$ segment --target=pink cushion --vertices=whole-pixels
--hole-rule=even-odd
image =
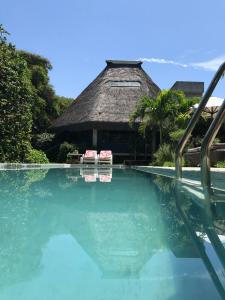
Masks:
[[[112,152],[109,150],[103,150],[101,151],[100,152],[100,158],[111,158],[112,156]]]
[[[95,158],[97,153],[95,150],[86,150],[85,155],[84,156],[88,158]]]
[[[96,182],[96,175],[86,175],[84,176],[85,182]]]
[[[112,176],[110,175],[99,175],[99,178],[100,182],[111,182],[112,178]]]

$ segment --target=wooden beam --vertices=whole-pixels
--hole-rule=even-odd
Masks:
[[[93,128],[92,137],[92,145],[93,147],[97,147],[98,133],[97,129]]]

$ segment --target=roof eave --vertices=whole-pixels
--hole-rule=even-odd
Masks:
[[[52,132],[74,131],[86,131],[91,130],[94,128],[98,130],[111,131],[132,131],[134,130],[130,127],[128,122],[109,122],[95,121],[93,122],[86,122],[73,124],[69,124],[64,126],[52,126],[48,129]]]

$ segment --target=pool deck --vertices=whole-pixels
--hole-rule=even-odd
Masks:
[[[167,167],[147,166],[135,166],[134,169],[157,175],[162,175],[174,178],[175,176],[175,168],[173,167]],[[225,168],[211,168],[211,177],[213,186],[220,189],[225,189]],[[187,180],[191,180],[192,181],[200,184],[201,176],[199,167],[183,167],[183,178]]]

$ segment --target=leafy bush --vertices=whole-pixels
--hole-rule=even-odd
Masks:
[[[156,165],[163,166],[165,162],[170,162],[174,161],[174,152],[171,147],[170,145],[166,144],[162,144],[156,152],[155,151],[154,158],[155,158],[154,165]]]
[[[29,163],[40,163],[42,164],[49,163],[49,161],[46,155],[43,151],[34,149],[31,149],[27,155],[26,158],[26,162]]]
[[[69,142],[65,142],[61,144],[59,148],[58,156],[57,157],[57,161],[61,163],[66,161],[67,157],[67,154],[74,151],[75,149],[76,151],[76,146],[73,144],[67,143]]]
[[[166,161],[163,163],[163,167],[175,167],[175,162],[173,161]]]
[[[172,141],[176,142],[180,140],[180,139],[183,135],[185,131],[185,129],[182,129],[180,128],[170,133],[169,135],[172,140]]]
[[[0,155],[0,162],[18,162],[23,161],[29,152],[30,142],[30,136],[32,124],[32,119],[31,108],[33,101],[33,92],[30,80],[30,74],[25,60],[20,57],[14,46],[10,43],[8,43],[6,38],[7,34],[3,27],[0,24],[0,110],[1,114],[0,121],[0,148],[1,146]]]
[[[218,168],[225,168],[225,161],[221,161],[217,163],[216,166]]]

